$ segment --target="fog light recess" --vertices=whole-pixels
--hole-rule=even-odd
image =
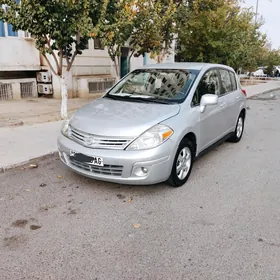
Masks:
[[[149,171],[148,167],[137,167],[136,169],[135,167],[134,173],[136,176],[141,177],[145,177],[147,175]]]

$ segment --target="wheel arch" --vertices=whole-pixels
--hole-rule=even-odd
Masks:
[[[189,133],[185,134],[181,141],[184,141],[182,140],[186,139],[190,140],[193,145],[193,157],[197,156],[196,155],[197,149],[197,138],[195,134],[196,133],[191,132],[187,132]]]

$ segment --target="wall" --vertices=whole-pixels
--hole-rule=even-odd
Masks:
[[[0,71],[8,71],[40,70],[40,64],[39,53],[35,47],[35,42],[32,38],[16,37],[0,37],[0,48],[1,52],[0,59]],[[19,34],[20,36],[20,31]]]

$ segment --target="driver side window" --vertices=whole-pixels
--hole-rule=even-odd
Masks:
[[[200,101],[203,95],[206,94],[211,94],[220,95],[220,82],[217,70],[211,70],[206,73],[205,73],[203,77],[199,83],[196,89],[192,102],[192,106],[196,106],[200,104]]]

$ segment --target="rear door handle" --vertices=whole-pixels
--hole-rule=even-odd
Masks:
[[[239,101],[240,99],[239,95],[237,98],[236,96],[236,100]]]

